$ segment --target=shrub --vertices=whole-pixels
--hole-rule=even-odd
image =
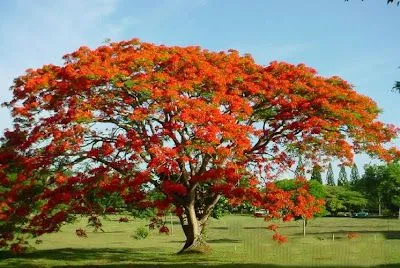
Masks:
[[[147,238],[147,237],[149,234],[149,232],[147,228],[140,226],[142,227],[138,227],[135,231],[135,234],[132,236],[137,240],[141,240]]]

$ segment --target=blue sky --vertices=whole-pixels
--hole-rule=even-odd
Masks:
[[[397,29],[400,24],[400,8],[395,5],[386,5],[386,0],[351,0],[347,2],[340,0],[309,0],[305,1],[261,0],[246,1],[234,0],[171,0],[167,1],[95,0],[73,0],[67,1],[35,0],[2,0],[0,4],[0,102],[11,99],[11,95],[8,89],[14,78],[23,73],[25,69],[39,67],[46,63],[62,64],[61,56],[75,50],[82,45],[93,47],[99,46],[107,37],[115,41],[129,39],[136,37],[144,41],[170,45],[196,45],[213,50],[224,50],[233,48],[245,53],[251,53],[259,64],[265,65],[274,60],[281,60],[293,63],[304,63],[318,70],[321,75],[339,75],[354,85],[357,91],[373,98],[384,111],[380,120],[400,126],[400,94],[390,92],[395,80],[400,80],[400,36]],[[7,109],[0,107],[0,132],[11,126],[11,119]],[[366,156],[357,157],[359,168],[370,160]]]

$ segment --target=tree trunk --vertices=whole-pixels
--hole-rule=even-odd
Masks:
[[[306,235],[306,231],[307,219],[303,218],[303,237],[307,236]]]
[[[378,196],[378,212],[379,216],[382,216],[381,202],[381,198],[382,197]]]
[[[185,211],[185,215],[180,217],[182,228],[186,237],[186,241],[182,249],[178,252],[179,254],[186,253],[205,253],[210,251],[211,249],[202,236],[202,231],[206,221],[208,218],[208,214],[204,221],[199,221],[196,216],[195,210],[193,205],[186,208]]]
[[[399,206],[398,214],[398,218],[400,221],[400,208]]]

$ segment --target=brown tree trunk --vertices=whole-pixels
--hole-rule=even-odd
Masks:
[[[378,215],[381,216],[382,216],[381,200],[381,199],[380,195],[379,197],[378,195]]]
[[[204,221],[199,221],[196,216],[195,210],[193,205],[186,207],[184,215],[180,217],[181,224],[185,235],[186,239],[185,243],[182,249],[178,252],[179,254],[186,253],[205,253],[210,251],[211,249],[202,236],[202,231],[208,217],[208,214]]]

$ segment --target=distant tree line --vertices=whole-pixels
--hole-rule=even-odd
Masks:
[[[332,164],[328,165],[325,182],[322,179],[322,169],[319,165],[314,165],[311,172],[310,181],[314,181],[324,185],[323,190],[319,195],[324,197],[326,202],[326,212],[332,215],[336,215],[340,212],[354,212],[361,209],[367,209],[371,212],[376,214],[389,216],[397,214],[400,220],[400,162],[378,165],[366,165],[364,168],[364,173],[361,177],[356,163],[351,167],[350,176],[348,176],[345,165],[340,166],[337,182],[333,171]],[[298,163],[304,166],[302,161]]]

